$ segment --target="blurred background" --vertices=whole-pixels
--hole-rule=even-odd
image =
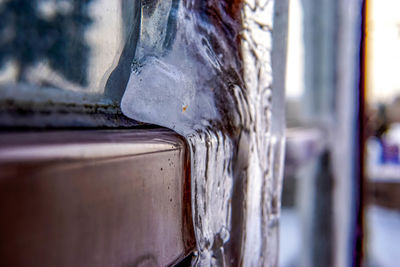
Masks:
[[[286,162],[284,178],[281,225],[280,262],[281,267],[304,266],[328,266],[317,264],[323,262],[315,252],[319,250],[326,259],[333,258],[335,247],[340,242],[338,224],[334,225],[335,217],[345,217],[346,209],[351,209],[351,202],[338,208],[335,191],[341,191],[336,178],[328,178],[335,173],[330,171],[328,166],[324,166],[325,149],[331,143],[328,131],[338,126],[335,122],[339,109],[345,109],[338,99],[331,110],[315,107],[315,97],[322,103],[328,103],[332,98],[341,99],[336,95],[343,94],[337,88],[343,75],[338,70],[333,78],[324,75],[330,71],[314,70],[312,64],[318,64],[319,69],[324,69],[325,65],[335,65],[341,67],[339,49],[344,49],[341,43],[348,40],[340,26],[341,22],[332,18],[334,29],[328,24],[321,26],[325,31],[321,33],[309,21],[318,22],[318,17],[310,15],[315,7],[310,7],[310,1],[291,0],[289,11],[289,28],[286,89],[287,139]],[[364,47],[358,55],[361,68],[359,83],[363,100],[357,103],[363,106],[363,115],[352,119],[352,127],[357,128],[357,119],[363,121],[358,132],[362,132],[363,149],[356,148],[352,151],[360,151],[363,155],[360,160],[362,178],[359,186],[349,184],[348,188],[354,187],[352,195],[360,193],[362,201],[360,210],[363,233],[361,248],[364,266],[397,266],[400,261],[400,247],[397,243],[400,237],[400,52],[400,2],[396,0],[369,0],[365,2],[362,29],[358,34],[356,30],[354,36],[361,35],[355,44]],[[310,49],[315,56],[319,49],[325,51],[324,58],[310,59]],[[311,71],[322,73],[324,81],[317,83]],[[318,11],[321,17],[328,4],[324,4],[322,0]],[[353,17],[362,16],[362,8],[354,10]],[[315,88],[326,93],[316,97]],[[340,156],[345,159],[354,156],[345,153]],[[319,228],[323,232],[322,236],[316,236]],[[340,144],[340,140],[335,140],[333,146]],[[343,17],[339,6],[338,17]],[[335,47],[328,47],[331,40]],[[341,69],[348,72],[345,64]],[[315,35],[323,41],[314,40]],[[352,141],[357,144],[357,137]],[[337,168],[345,168],[339,164]],[[333,59],[328,59],[331,53]]]

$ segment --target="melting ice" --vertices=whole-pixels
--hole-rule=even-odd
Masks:
[[[186,138],[191,150],[192,198],[193,220],[197,245],[197,258],[193,264],[197,266],[275,266],[277,259],[277,242],[280,195],[280,179],[279,160],[274,163],[275,151],[281,149],[282,138],[271,134],[271,102],[273,97],[271,67],[271,36],[273,9],[273,1],[164,0],[142,1],[139,37],[131,74],[121,105],[124,114],[139,121],[165,126],[172,129]]]

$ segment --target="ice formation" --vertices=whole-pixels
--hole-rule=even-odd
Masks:
[[[271,64],[273,1],[163,0],[141,1],[141,18],[139,38],[128,84],[121,102],[122,111],[127,116],[137,120],[170,128],[186,138],[191,151],[192,195],[193,220],[197,245],[197,256],[194,266],[273,266],[277,265],[278,225],[280,194],[282,135],[271,132],[273,98]]]

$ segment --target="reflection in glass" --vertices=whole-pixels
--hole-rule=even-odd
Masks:
[[[0,100],[14,100],[18,102],[71,102],[75,103],[86,102],[94,103],[107,101],[104,97],[105,88],[107,83],[107,96],[117,101],[119,96],[115,97],[113,91],[123,90],[126,86],[117,79],[108,82],[111,73],[120,67],[122,61],[132,61],[134,50],[131,44],[137,41],[130,37],[136,32],[135,26],[137,1],[132,0],[109,1],[105,0],[6,0],[0,2],[0,33],[2,37],[0,41]],[[125,72],[130,72],[130,64],[122,64]]]

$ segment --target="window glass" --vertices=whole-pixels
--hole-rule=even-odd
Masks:
[[[54,103],[92,104],[97,103],[110,104],[118,101],[126,85],[127,78],[122,73],[131,69],[128,63],[132,58],[135,29],[135,22],[138,18],[136,11],[137,1],[133,0],[110,1],[106,0],[1,0],[0,5],[0,33],[2,37],[0,41],[0,98],[2,108],[9,104],[19,105],[32,102],[45,104]]]
[[[398,11],[400,7],[400,2],[396,0],[379,1],[375,0],[368,0],[367,4],[366,29],[366,110],[367,115],[366,172],[367,185],[366,196],[367,204],[365,216],[366,226],[366,238],[367,260],[368,266],[397,266],[400,259],[400,250],[397,244],[400,237],[400,184],[400,75],[398,74],[400,67],[400,15]]]

